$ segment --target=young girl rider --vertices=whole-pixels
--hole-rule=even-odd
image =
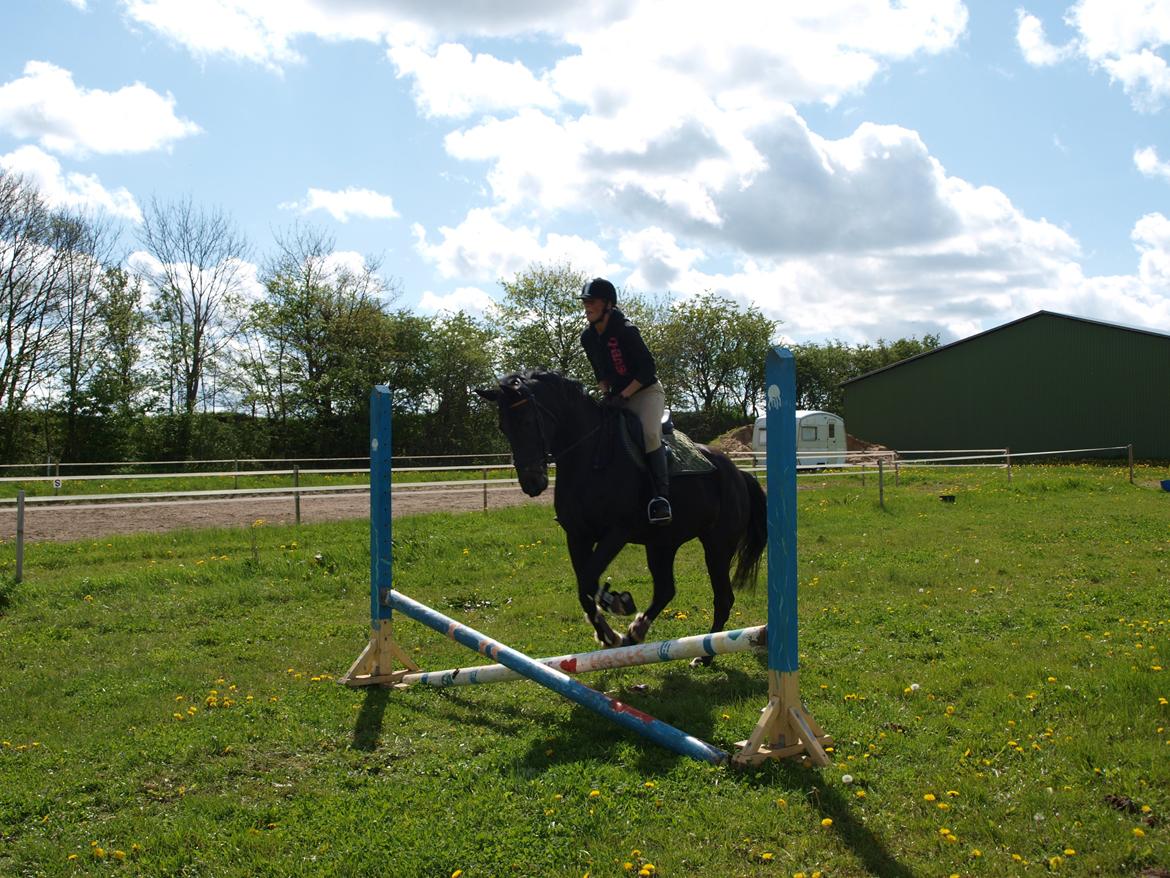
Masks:
[[[581,343],[589,359],[606,403],[627,408],[636,414],[642,426],[646,456],[652,483],[652,497],[646,511],[651,524],[666,525],[673,519],[669,499],[669,485],[666,449],[661,440],[661,424],[665,403],[664,391],[657,378],[655,361],[637,329],[617,307],[617,296],[615,286],[606,279],[596,278],[584,284],[580,297],[589,326],[581,334]]]

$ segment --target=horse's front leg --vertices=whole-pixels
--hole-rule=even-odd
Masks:
[[[622,639],[622,645],[630,645],[643,642],[651,624],[675,596],[676,591],[673,566],[678,546],[647,544],[646,549],[647,564],[653,580],[653,596],[650,604],[644,612],[638,614],[628,627],[626,635]]]
[[[595,546],[588,537],[568,535],[568,548],[578,587],[578,598],[588,620],[594,627],[597,641],[607,648],[619,645],[622,639],[611,627],[596,602],[601,576],[626,543],[625,538],[611,531]]]

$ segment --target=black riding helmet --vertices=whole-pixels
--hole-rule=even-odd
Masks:
[[[616,305],[617,299],[616,289],[610,281],[602,278],[595,278],[584,283],[579,299],[583,301],[596,298],[604,300],[612,305]]]

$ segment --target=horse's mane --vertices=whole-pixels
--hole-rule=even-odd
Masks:
[[[598,405],[582,382],[555,371],[544,369],[532,369],[513,374],[526,381],[534,381],[558,387],[566,400],[581,399],[594,406]]]

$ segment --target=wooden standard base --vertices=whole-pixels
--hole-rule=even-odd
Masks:
[[[771,758],[798,757],[811,760],[815,765],[824,766],[829,765],[829,758],[824,748],[834,742],[806,711],[799,697],[798,672],[769,671],[769,700],[750,738],[736,744],[740,748],[732,757],[732,763],[745,766],[756,766]]]
[[[391,621],[385,620],[371,630],[371,637],[368,644],[347,672],[338,682],[353,687],[375,685],[392,686],[396,688],[405,688],[401,681],[409,672],[416,672],[420,669],[393,639]],[[395,661],[403,667],[395,670]]]

